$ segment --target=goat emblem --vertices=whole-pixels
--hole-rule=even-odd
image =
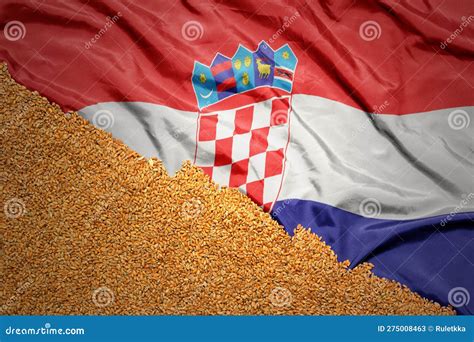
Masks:
[[[263,65],[261,57],[256,59],[257,66],[259,73],[259,77],[262,78],[268,78],[271,72],[270,67],[271,69],[271,65],[269,64],[264,64]]]

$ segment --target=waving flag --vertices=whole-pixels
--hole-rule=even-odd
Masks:
[[[71,2],[60,5],[31,1],[3,1],[1,6],[3,33],[0,39],[0,55],[18,81],[59,103],[66,110],[76,110],[98,127],[105,129],[140,153],[161,158],[171,174],[186,160],[191,160],[220,185],[238,188],[279,221],[290,234],[298,223],[311,228],[333,247],[341,260],[350,259],[352,267],[366,260],[375,264],[375,274],[399,281],[428,298],[454,306],[460,313],[474,314],[474,175],[474,15],[471,1],[446,2],[434,0],[414,3],[368,2],[359,5],[351,1],[296,3],[239,1],[234,3],[145,1],[141,2]]]

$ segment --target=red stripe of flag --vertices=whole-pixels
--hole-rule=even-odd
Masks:
[[[30,0],[1,0],[0,5],[0,22],[5,23],[12,20],[12,9],[22,8],[16,17],[27,29],[26,38],[13,41],[0,37],[0,59],[7,61],[13,77],[29,88],[35,89],[67,110],[77,110],[100,102],[121,101],[120,93],[127,93],[126,100],[156,103],[185,111],[198,111],[190,76],[195,60],[207,65],[220,52],[232,57],[240,44],[253,51],[262,37],[270,37],[275,33],[274,20],[288,15],[289,8],[276,1],[268,2],[272,15],[248,17],[248,13],[258,13],[261,5],[259,1],[248,1],[237,8],[231,3],[221,2],[218,17],[212,6],[208,6],[206,1],[196,3],[193,18],[205,26],[205,44],[184,44],[181,30],[155,29],[152,34],[134,44],[130,44],[130,34],[145,35],[160,14],[163,21],[179,28],[183,25],[182,19],[190,15],[188,7],[181,4],[152,0],[141,0],[140,5],[141,10],[118,1],[91,1],[85,9],[81,1],[68,2],[68,6],[56,7],[42,3],[37,9]],[[391,6],[385,0],[382,7],[390,7],[390,15],[381,10],[378,2],[332,6],[333,16],[320,15],[316,21],[310,13],[327,13],[326,2],[313,1],[302,7],[300,15],[291,25],[290,39],[282,39],[271,44],[274,50],[288,43],[299,61],[293,89],[293,94],[306,94],[328,98],[364,110],[372,111],[374,106],[379,107],[387,101],[387,90],[391,92],[389,103],[378,114],[409,114],[439,109],[474,105],[471,80],[466,76],[474,73],[472,34],[472,23],[450,43],[446,43],[450,35],[464,23],[461,18],[472,11],[472,0],[452,1],[427,0],[425,5],[412,5],[410,1]],[[111,14],[124,13],[96,43],[92,43],[90,28],[97,30],[104,25],[104,10]],[[379,27],[378,36],[367,42],[358,32],[373,20]],[[119,59],[121,50],[127,51],[127,62],[141,68],[129,68],[124,72],[121,63],[107,63]],[[230,29],[224,45],[222,33],[227,22],[246,22],[245,26],[235,26]],[[58,28],[69,27],[65,24],[73,17],[76,25],[51,41]],[[331,28],[332,35],[320,36],[318,26]],[[177,51],[160,55],[159,67],[155,67],[156,55],[161,51]],[[38,21],[38,10],[49,16],[48,20]],[[111,82],[97,82],[105,73]],[[49,65],[69,66],[58,71]],[[313,58],[324,50],[324,59]],[[67,46],[81,47],[81,54]],[[76,17],[83,9],[87,15]],[[435,12],[428,8],[439,8],[439,3],[444,4]],[[229,63],[216,68],[228,69]],[[381,66],[370,69],[366,65]],[[131,79],[137,86],[130,87]],[[104,53],[95,53],[99,47]],[[315,80],[324,87],[315,86]],[[365,101],[359,101],[362,93]],[[173,88],[173,96],[168,95]]]

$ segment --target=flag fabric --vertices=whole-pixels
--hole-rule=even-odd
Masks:
[[[0,4],[3,33],[0,37],[0,54],[16,80],[57,102],[64,110],[76,110],[95,125],[106,130],[146,157],[158,156],[172,175],[184,160],[191,160],[220,185],[239,188],[285,227],[290,234],[298,223],[310,228],[334,248],[340,260],[350,259],[352,268],[362,262],[373,262],[375,274],[398,281],[421,294],[445,305],[452,304],[461,314],[474,314],[474,186],[474,15],[471,1],[446,2],[435,0],[414,3],[338,1],[334,2],[208,2],[124,1],[51,3],[5,0]]]

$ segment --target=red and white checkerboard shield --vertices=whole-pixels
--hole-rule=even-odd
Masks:
[[[250,197],[266,211],[270,210],[277,198],[282,184],[285,162],[285,154],[289,139],[289,122],[291,110],[291,95],[277,95],[256,103],[246,104],[235,108],[199,113],[196,141],[195,164],[200,167],[219,185],[238,188]],[[235,104],[237,101],[229,101]]]

